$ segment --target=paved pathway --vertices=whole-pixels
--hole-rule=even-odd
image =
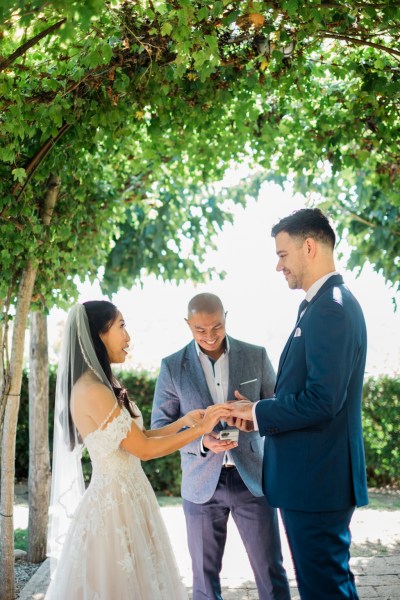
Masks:
[[[357,554],[369,554],[369,556],[358,556],[351,559],[351,565],[355,574],[360,600],[400,600],[400,517],[399,512],[364,510],[356,511],[352,524],[353,542]],[[230,522],[227,545],[225,550],[223,567],[221,575],[224,600],[258,600],[258,595],[250,566],[238,533],[234,524]],[[174,552],[185,584],[190,594],[191,576],[190,561],[186,545],[184,517],[180,505],[161,509],[172,543]],[[43,600],[49,579],[49,561],[45,561],[22,591],[18,600]],[[284,532],[282,532],[284,562],[290,582],[292,600],[301,600],[296,587],[293,568]],[[370,555],[378,550],[380,555]]]
[[[360,599],[367,600],[400,600],[400,555],[384,557],[364,558],[352,558],[352,567],[355,574]],[[257,600],[259,596],[253,580],[229,580],[222,578],[224,600]],[[19,600],[43,600],[47,588],[49,576],[49,565],[47,560],[41,566],[19,595]],[[300,599],[293,577],[290,576],[291,596],[292,600]],[[190,587],[188,589],[190,595]]]

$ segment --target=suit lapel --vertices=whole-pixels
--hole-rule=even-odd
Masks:
[[[187,347],[187,351],[183,363],[183,376],[186,380],[186,384],[190,386],[195,391],[199,397],[200,401],[198,408],[203,407],[205,408],[213,403],[211,395],[209,391],[203,369],[198,356],[196,346],[193,340]]]
[[[322,295],[330,288],[337,285],[341,285],[344,283],[341,275],[332,275],[321,287],[309,303],[307,307],[307,311],[309,311],[320,296]],[[289,338],[282,352],[279,363],[278,370],[275,387],[275,392],[277,387],[279,378],[286,358],[288,352],[296,329],[299,321],[297,321],[295,326],[289,337]]]
[[[235,339],[229,337],[229,375],[228,394],[227,399],[231,400],[235,399],[234,392],[235,390],[239,389],[239,385],[242,380],[243,382],[243,376],[245,375],[243,371],[243,362],[241,359],[241,350],[240,346]]]

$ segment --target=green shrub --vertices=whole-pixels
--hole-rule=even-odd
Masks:
[[[369,487],[380,487],[385,486],[398,487],[400,456],[399,444],[400,434],[400,379],[384,375],[378,378],[367,378],[364,384],[363,397],[363,421],[368,483]],[[168,456],[142,463],[143,468],[157,495],[176,496],[180,495],[181,472],[179,451]],[[150,427],[152,401],[156,378],[147,374],[122,371],[118,375],[127,388],[131,399],[135,401],[142,413],[145,427]],[[29,412],[28,407],[28,383],[26,371],[24,372],[16,444],[16,479],[24,479],[28,477],[29,456],[28,441]],[[49,412],[49,430],[50,448],[52,444],[56,371],[52,367],[49,372],[50,405]],[[86,482],[90,480],[91,467],[88,455],[84,451],[83,460],[83,469]]]
[[[370,487],[380,487],[384,486],[399,487],[400,466],[400,378],[383,375],[378,378],[369,377],[364,383],[363,394],[363,423],[368,483]]]
[[[165,457],[148,461],[142,462],[142,466],[150,482],[157,494],[169,496],[180,496],[181,470],[180,455],[178,451]],[[142,413],[145,428],[150,428],[152,404],[153,400],[156,378],[148,376],[147,374],[138,374],[126,371],[121,371],[118,376],[124,384],[128,390],[129,396],[138,406]]]
[[[14,548],[22,550],[27,551],[28,545],[28,529],[21,529],[17,528],[19,529],[14,529]]]
[[[16,451],[15,476],[17,480],[27,479],[29,470],[29,385],[28,372],[24,369],[22,380],[20,402],[16,440]],[[53,436],[54,406],[56,377],[56,369],[50,366],[49,371],[49,433],[50,451],[52,450]]]
[[[179,451],[168,456],[141,463],[156,493],[165,496],[178,496],[180,492],[181,474]],[[15,473],[18,480],[27,478],[29,467],[29,415],[28,374],[24,371],[23,376],[16,442],[16,454]],[[130,398],[136,402],[142,413],[145,427],[150,427],[152,403],[156,379],[144,373],[137,373],[124,371],[117,374],[128,390]],[[49,432],[50,452],[52,451],[56,371],[53,367],[49,369]],[[89,482],[91,474],[91,466],[88,454],[84,449],[82,460],[82,464],[85,481]]]

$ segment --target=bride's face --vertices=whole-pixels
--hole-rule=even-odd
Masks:
[[[113,323],[106,333],[100,334],[100,338],[105,345],[110,363],[122,363],[125,361],[127,354],[127,350],[129,346],[130,337],[125,327],[125,322],[121,313],[118,311],[115,321]]]

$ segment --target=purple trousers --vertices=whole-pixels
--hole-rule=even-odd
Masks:
[[[243,482],[236,468],[222,468],[220,477],[215,493],[209,501],[203,504],[197,504],[183,499],[183,505],[186,521],[189,551],[192,559],[193,583],[193,600],[222,600],[220,578],[220,574],[227,533],[227,526],[229,515],[233,517],[248,555],[257,586],[260,600],[290,600],[289,586],[285,570],[282,563],[282,556],[277,511],[270,507],[265,497],[256,497],[251,494]]]

